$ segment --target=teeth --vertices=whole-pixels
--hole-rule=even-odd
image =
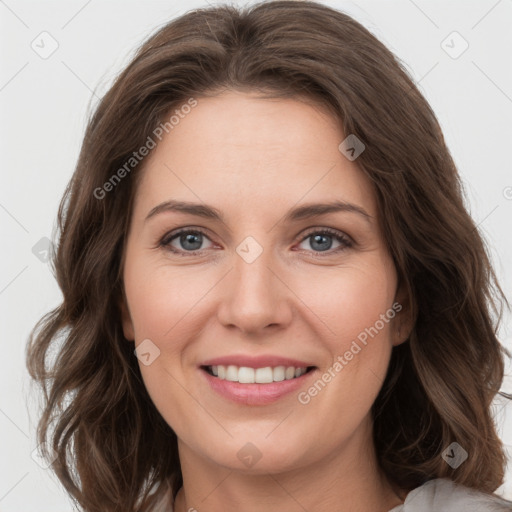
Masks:
[[[212,373],[219,378],[234,382],[245,383],[267,383],[284,381],[299,377],[308,371],[306,367],[296,368],[292,366],[288,367],[282,366],[258,368],[242,367],[238,367],[234,365],[216,365],[209,367]]]
[[[238,369],[238,382],[243,383],[254,383],[255,381],[255,370],[252,368],[246,367],[242,367]]]
[[[285,372],[285,376],[286,380],[289,380],[295,377],[295,368],[293,367],[287,367]]]
[[[281,381],[285,380],[285,367],[283,366],[279,366],[274,368],[273,369],[273,381]]]
[[[238,381],[238,370],[236,366],[230,365],[226,368],[225,380],[234,381]]]
[[[269,383],[273,382],[273,372],[271,367],[266,367],[262,368],[259,368],[255,370],[255,383]]]

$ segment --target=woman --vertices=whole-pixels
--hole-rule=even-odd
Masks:
[[[38,428],[39,441],[54,450],[53,470],[83,511],[327,511],[512,510],[512,504],[492,494],[503,481],[506,458],[489,407],[503,380],[505,351],[496,336],[498,298],[508,306],[489,261],[486,247],[464,205],[460,180],[434,113],[392,53],[360,24],[344,14],[313,2],[264,2],[244,11],[225,6],[192,11],[169,23],[145,42],[98,106],[88,126],[78,163],[59,210],[60,241],[54,263],[64,301],[36,325],[26,351],[29,371],[45,390],[45,406]],[[58,355],[49,369],[44,358],[53,348]]]

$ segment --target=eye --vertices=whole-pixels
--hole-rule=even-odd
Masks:
[[[301,243],[310,240],[309,244],[315,253],[328,252],[330,254],[344,250],[353,246],[352,240],[346,235],[336,230],[329,228],[318,229],[317,227],[315,231],[311,231],[303,237]],[[336,249],[330,250],[332,246],[332,241],[333,237],[340,245]]]
[[[201,250],[201,246],[203,242],[203,237],[209,240],[204,231],[197,229],[182,229],[180,231],[168,234],[163,237],[158,246],[160,246],[170,250],[170,251],[179,255],[184,255],[184,253],[195,254]],[[170,243],[176,241],[181,247],[177,248]]]
[[[209,240],[204,231],[200,229],[194,229],[186,228],[175,232],[168,233],[162,238],[158,245],[180,256],[195,255],[201,252],[201,247],[205,239]],[[353,246],[352,240],[346,235],[336,230],[329,228],[316,228],[305,235],[301,240],[301,244],[310,238],[310,246],[315,254],[322,256],[324,255],[320,253],[327,253],[327,255],[341,251]],[[333,238],[339,243],[338,247],[331,251]],[[173,242],[180,246],[173,245]]]

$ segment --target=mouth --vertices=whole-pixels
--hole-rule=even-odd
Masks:
[[[240,405],[261,406],[268,405],[294,393],[298,393],[300,389],[306,386],[317,372],[318,368],[314,366],[299,367],[289,366],[271,366],[255,368],[249,367],[238,367],[234,365],[203,365],[198,368],[208,384],[207,390],[210,390],[222,398]]]
[[[242,384],[267,384],[297,379],[304,375],[316,369],[316,366],[299,367],[291,366],[271,366],[256,368],[232,365],[203,365],[200,368],[211,376],[221,380],[225,380]]]

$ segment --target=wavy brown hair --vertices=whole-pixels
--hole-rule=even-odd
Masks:
[[[402,488],[409,489],[440,476],[491,494],[503,481],[506,458],[491,413],[491,401],[500,390],[504,371],[504,356],[509,354],[496,338],[504,306],[510,307],[492,268],[486,244],[465,207],[466,196],[436,116],[397,57],[363,26],[344,13],[310,1],[269,1],[242,10],[229,5],[190,11],[160,28],[139,49],[92,112],[76,167],[58,209],[58,247],[51,261],[64,298],[61,304],[42,318],[33,329],[27,344],[27,368],[43,391],[44,401],[36,433],[44,455],[53,450],[57,458],[51,467],[72,497],[87,512],[148,511],[169,488],[175,496],[182,482],[176,435],[154,406],[143,383],[133,348],[122,335],[120,306],[124,298],[122,271],[127,229],[143,161],[101,198],[97,193],[172,112],[192,98],[201,98],[223,90],[258,91],[269,97],[306,97],[329,109],[346,135],[355,134],[367,147],[356,161],[375,189],[381,226],[401,282],[405,286],[414,323],[408,341],[394,348],[385,381],[372,409],[378,461],[390,480]],[[469,453],[469,458],[454,471],[441,457],[441,452],[455,440]]]

